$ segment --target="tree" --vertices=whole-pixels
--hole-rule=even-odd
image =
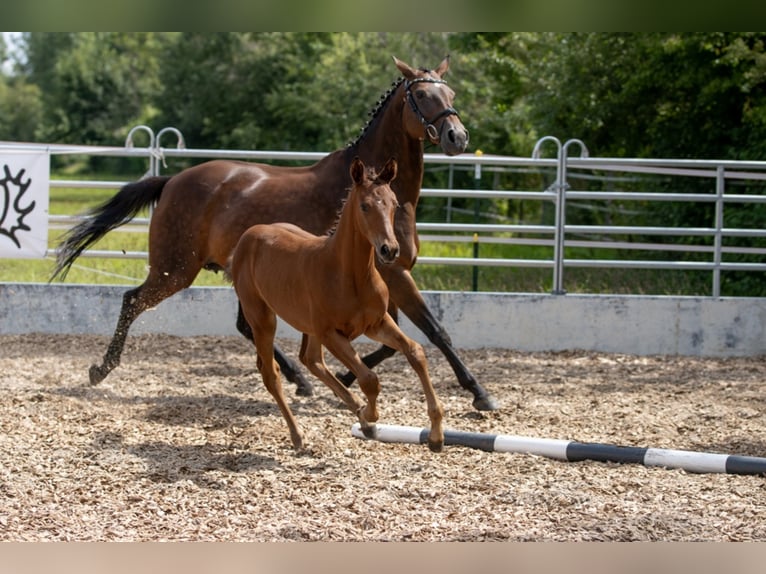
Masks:
[[[765,34],[717,33],[578,33],[574,34],[543,34],[533,48],[534,57],[530,58],[529,80],[532,84],[529,94],[530,118],[539,130],[564,138],[577,137],[584,140],[591,150],[600,155],[643,157],[723,158],[738,159],[763,157],[766,107],[764,49]]]
[[[38,86],[43,98],[45,113],[41,136],[51,142],[112,145],[121,143],[128,129],[135,124],[151,118],[153,111],[148,104],[157,87],[156,58],[161,45],[161,37],[154,33],[25,33],[27,61],[24,70],[30,82]]]

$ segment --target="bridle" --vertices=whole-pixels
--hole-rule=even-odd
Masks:
[[[440,135],[439,131],[434,124],[439,120],[450,115],[454,115],[460,118],[459,113],[451,106],[444,109],[435,117],[428,121],[418,107],[414,97],[410,88],[415,84],[420,83],[446,84],[446,81],[439,79],[423,77],[405,81],[405,92],[406,98],[416,116],[425,127],[426,133],[431,141],[437,145],[440,141]]]

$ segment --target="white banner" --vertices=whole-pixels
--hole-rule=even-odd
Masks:
[[[40,258],[45,256],[47,250],[48,234],[50,156],[45,152],[29,152],[19,153],[3,150],[0,154],[0,258]]]

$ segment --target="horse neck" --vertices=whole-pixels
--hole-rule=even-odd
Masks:
[[[378,167],[384,165],[389,158],[396,157],[398,164],[397,178],[390,183],[401,206],[410,203],[417,205],[424,172],[423,151],[423,143],[421,139],[411,137],[405,130],[403,118],[405,102],[404,97],[404,83],[400,82],[383,107],[379,109],[357,141],[349,147],[350,157],[357,155],[367,164]]]
[[[376,274],[373,246],[364,234],[360,231],[356,220],[357,214],[355,208],[356,192],[353,188],[343,209],[335,230],[329,238],[327,244],[341,269],[341,277],[352,277],[356,285],[369,283],[371,274]]]

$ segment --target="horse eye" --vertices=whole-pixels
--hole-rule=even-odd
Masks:
[[[416,92],[416,95],[418,99],[423,99],[426,95],[425,91],[424,90],[420,90]]]
[[[361,204],[361,208],[362,212],[368,212],[369,210],[369,206],[366,204]]]

